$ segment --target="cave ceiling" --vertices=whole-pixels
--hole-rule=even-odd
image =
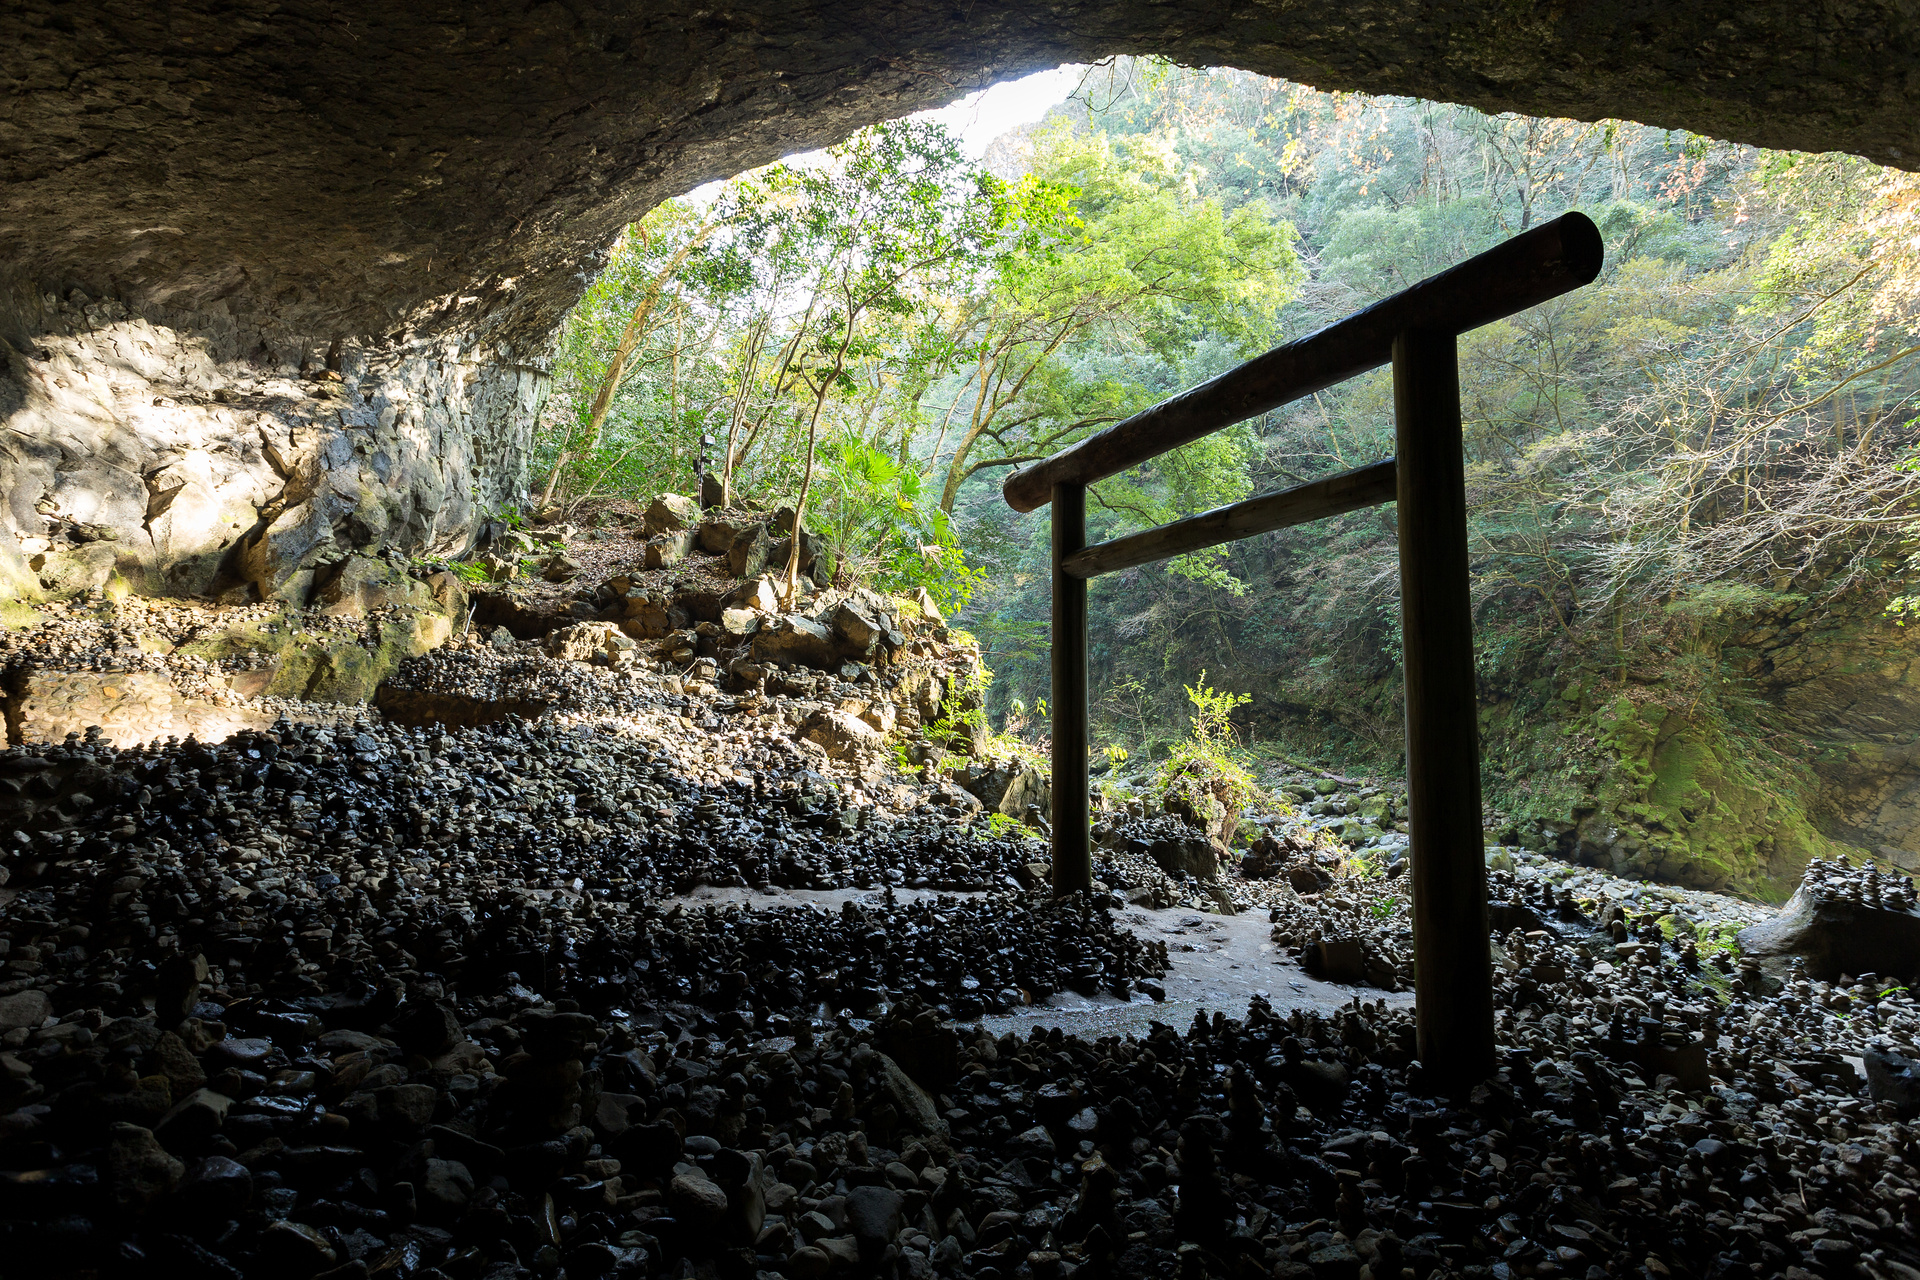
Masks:
[[[1163,54],[1193,65],[1229,65],[1327,88],[1409,95],[1543,115],[1638,120],[1781,149],[1840,150],[1911,168],[1920,157],[1920,9],[1909,3],[1516,3],[1511,0],[1242,0],[1238,3],[1000,3],[990,0],[820,4],[773,0],[707,7],[627,3],[282,3],[182,0],[166,4],[11,0],[0,13],[0,277],[17,288],[109,292],[145,308],[223,309],[289,331],[379,336],[446,328],[514,346],[541,340],[590,275],[617,230],[663,198],[794,151],[833,142],[863,124],[942,103],[999,78],[1112,54]]]

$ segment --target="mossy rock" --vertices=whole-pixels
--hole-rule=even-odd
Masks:
[[[42,620],[40,615],[33,607],[18,600],[0,599],[0,629],[14,630],[25,629],[35,626]]]
[[[215,660],[258,652],[269,657],[271,673],[261,691],[270,696],[317,702],[352,703],[371,701],[375,688],[407,658],[428,652],[451,638],[454,619],[438,609],[402,609],[383,621],[370,648],[357,633],[296,631],[297,619],[286,613],[246,622],[180,647],[181,654]],[[449,595],[448,604],[464,604],[464,595]]]
[[[1697,709],[1690,715],[1653,702],[1636,703],[1622,696],[1599,708],[1593,719],[1600,743],[1615,754],[1618,763],[1595,796],[1603,803],[1586,825],[1618,824],[1616,847],[1627,846],[1635,869],[1655,878],[1702,888],[1739,887],[1776,901],[1786,896],[1808,858],[1835,852],[1833,843],[1816,828],[1806,809],[1815,784],[1749,748],[1720,718]]]
[[[379,684],[407,658],[423,654],[444,643],[451,633],[451,620],[441,613],[407,610],[383,622],[371,649],[354,637],[326,638],[303,636],[282,657],[265,691],[268,695],[319,702],[358,703],[371,701]]]
[[[239,623],[212,635],[202,637],[179,646],[176,652],[184,656],[197,657],[213,661],[259,652],[277,658],[284,656],[294,647],[296,618],[282,612],[263,619]]]

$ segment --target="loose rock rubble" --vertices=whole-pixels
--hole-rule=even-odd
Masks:
[[[46,1269],[367,1275],[1162,1275],[1555,1274],[1910,1274],[1920,1190],[1909,1177],[1920,1011],[1903,988],[1792,977],[1781,989],[1650,891],[1629,903],[1574,895],[1534,864],[1493,872],[1501,1071],[1459,1097],[1424,1076],[1407,1014],[1361,1001],[1332,1019],[1252,1008],[1134,1041],[985,1035],[950,1023],[1058,990],[1150,990],[1166,956],[1111,925],[1105,900],[901,892],[825,910],[660,905],[658,897],[699,882],[848,886],[964,858],[981,886],[1035,846],[847,805],[839,783],[800,771],[790,785],[690,781],[666,749],[607,731],[511,722],[478,730],[278,725],[273,733],[126,751],[84,740],[0,756],[0,776],[18,779],[0,1010],[7,1256]],[[1300,905],[1405,926],[1371,909],[1397,882],[1345,876]]]
[[[1117,926],[1116,905],[1268,911],[1277,963],[1391,991],[1411,984],[1411,935],[1392,795],[1351,831],[1316,787],[1292,820],[1265,820],[1242,856],[1176,816],[1111,812],[1096,830],[1096,892],[1058,900],[1046,892],[1037,773],[987,762],[943,776],[936,744],[910,740],[904,776],[874,722],[964,736],[962,653],[850,596],[875,627],[860,662],[844,658],[853,620],[811,661],[754,662],[755,637],[803,649],[818,638],[792,618],[676,626],[652,641],[594,612],[661,604],[631,587],[538,627],[483,626],[403,669],[348,723],[279,722],[214,744],[187,737],[118,747],[93,734],[0,752],[0,1254],[21,1274],[366,1277],[968,1278],[1003,1280],[1517,1276],[1919,1276],[1920,1008],[1908,993],[1920,956],[1880,947],[1871,973],[1845,949],[1851,930],[1892,938],[1917,920],[1911,882],[1816,862],[1788,912],[1613,877],[1505,847],[1488,852],[1499,1067],[1490,1079],[1454,1089],[1427,1070],[1407,1011],[1362,998],[1332,1017],[1252,1005],[1135,1039],[991,1035],[969,1021],[1064,992],[1159,1000],[1168,947]],[[770,554],[778,519],[711,535],[668,503],[649,545],[661,558]],[[83,666],[98,651],[154,675],[149,659],[84,618],[15,646]]]

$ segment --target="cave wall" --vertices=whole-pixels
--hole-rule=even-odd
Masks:
[[[369,348],[350,340],[272,339],[235,321],[220,304],[192,313],[141,314],[115,298],[94,299],[77,289],[14,299],[16,330],[32,334],[24,350],[7,344],[0,392],[0,523],[19,547],[9,576],[17,595],[66,595],[98,588],[153,594],[307,602],[317,566],[394,545],[413,553],[459,554],[479,526],[528,487],[529,431],[549,384],[544,370],[480,351],[451,333]]]
[[[663,198],[885,118],[948,101],[997,77],[1117,53],[1164,53],[1196,65],[1228,64],[1311,84],[1574,117],[1622,116],[1775,147],[1841,148],[1896,165],[1920,160],[1920,10],[1889,0],[1841,8],[1723,0],[1519,6],[1494,0],[1250,0],[1240,3],[969,3],[774,4],[759,0],[717,8],[579,0],[308,4],[281,0],[15,0],[0,9],[0,466],[1,524],[22,539],[66,538],[73,521],[110,527],[115,568],[147,589],[288,591],[302,566],[373,538],[416,551],[456,547],[492,507],[519,495],[544,343],[621,228]],[[107,556],[98,539],[67,549],[97,575]]]

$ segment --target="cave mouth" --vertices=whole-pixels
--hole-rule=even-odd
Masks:
[[[1324,88],[1407,95],[1546,116],[1630,118],[1773,147],[1840,148],[1896,165],[1920,155],[1920,116],[1906,105],[1915,18],[1890,5],[1842,22],[1779,4],[1693,7],[1650,30],[1625,8],[1527,14],[1491,4],[1450,11],[1445,26],[1407,0],[1358,16],[1335,4],[1179,10],[986,3],[957,16],[906,2],[865,8],[838,21],[752,5],[691,15],[640,13],[613,3],[442,6],[402,13],[362,0],[317,15],[194,0],[132,17],[86,5],[18,4],[0,18],[9,118],[0,139],[0,416],[10,428],[0,459],[0,527],[32,543],[47,513],[115,535],[93,541],[59,583],[154,593],[283,600],[315,590],[314,573],[343,555],[387,547],[409,554],[456,553],[529,486],[529,429],[549,393],[545,346],[624,228],[668,196],[1018,75],[1118,55],[1155,54],[1187,64],[1232,66]],[[31,596],[36,572],[13,545],[0,547],[0,577]]]

